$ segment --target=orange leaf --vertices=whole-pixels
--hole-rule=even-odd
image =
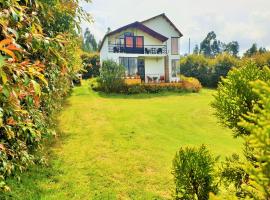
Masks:
[[[0,44],[0,48],[9,44],[12,44],[13,43],[12,39],[5,39],[1,41]]]
[[[6,48],[12,51],[19,51],[21,52],[24,51],[13,44],[11,44],[6,47]]]
[[[0,50],[4,52],[10,56],[15,60],[16,58],[15,54],[10,50],[8,49],[0,48]]]

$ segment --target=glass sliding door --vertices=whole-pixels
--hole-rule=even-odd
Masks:
[[[126,71],[126,75],[129,76],[136,76],[138,71],[137,68],[137,58],[125,57],[121,57],[119,58],[120,60],[120,65],[121,63],[124,67],[125,66]]]

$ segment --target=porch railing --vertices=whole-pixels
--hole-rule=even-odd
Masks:
[[[128,48],[124,46],[126,45],[118,44],[110,44],[108,47],[108,51],[111,53],[128,53],[143,54],[150,55],[167,54],[167,45],[144,45],[143,47],[139,48]]]

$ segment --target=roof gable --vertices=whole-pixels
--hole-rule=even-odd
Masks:
[[[141,22],[141,23],[145,24],[143,23],[151,21],[160,17],[164,18],[173,28],[179,35],[179,37],[182,37],[183,35],[180,31],[173,23],[165,14],[166,13],[163,13],[161,14],[148,19]]]
[[[136,22],[129,24],[113,31],[106,34],[103,39],[99,49],[100,51],[105,41],[106,37],[110,36],[123,31],[124,30],[131,28],[135,28],[139,29],[144,32],[157,39],[162,42],[164,42],[168,40],[168,38],[161,34],[144,25],[140,22],[137,22],[136,20]]]
[[[161,41],[164,42],[167,40],[168,40],[168,38],[157,32],[153,30],[139,22],[136,22],[129,24],[118,29],[107,34],[107,36],[114,35],[116,33],[122,32],[122,31],[127,29],[130,28],[135,28],[139,29],[144,32]]]

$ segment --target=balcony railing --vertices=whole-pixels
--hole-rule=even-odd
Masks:
[[[145,45],[141,48],[133,48],[125,47],[125,45],[113,44],[112,44],[108,46],[110,54],[111,53],[126,53],[141,54],[156,55],[161,54],[159,55],[166,54],[167,54],[167,46],[165,45]]]

